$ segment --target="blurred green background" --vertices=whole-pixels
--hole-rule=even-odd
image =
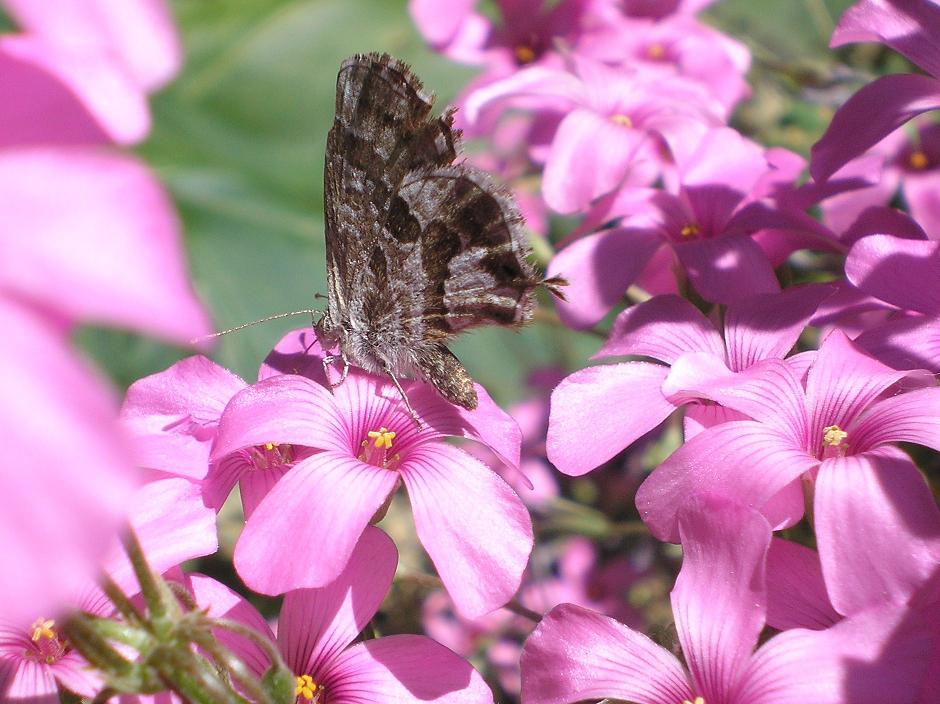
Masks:
[[[342,59],[357,52],[385,51],[410,62],[443,107],[475,72],[429,52],[411,23],[404,0],[175,0],[172,5],[185,45],[186,63],[177,80],[153,98],[154,130],[140,151],[171,191],[182,217],[194,286],[221,329],[276,313],[322,305],[313,295],[325,292],[322,199],[323,149],[333,117],[335,73]],[[738,127],[767,143],[782,144],[805,152],[824,127],[831,110],[858,82],[836,80],[835,55],[826,48],[833,24],[850,0],[723,0],[706,12],[706,20],[749,44],[757,60],[749,78],[755,87],[754,99],[735,116]],[[598,339],[539,322],[520,333],[488,328],[463,336],[453,347],[474,376],[503,403],[519,396],[528,370],[549,363],[579,367],[596,348]],[[115,331],[84,330],[79,339],[122,386],[165,367],[190,352]],[[248,380],[254,380],[258,365],[284,331],[310,324],[303,316],[261,325],[222,338],[212,356]],[[874,53],[862,62],[874,63],[878,48],[855,49]]]

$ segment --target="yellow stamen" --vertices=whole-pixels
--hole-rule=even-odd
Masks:
[[[848,433],[844,431],[837,425],[832,425],[824,428],[824,442],[829,445],[835,447],[840,446],[847,437]]]
[[[662,44],[658,43],[652,43],[647,49],[647,56],[652,60],[657,61],[662,59],[666,56],[666,51]]]
[[[919,150],[918,150],[911,153],[908,160],[911,168],[921,170],[927,167],[929,163],[929,159],[925,153]]]
[[[683,704],[705,704],[705,699],[701,696],[697,696],[694,701],[685,700],[681,703]]]
[[[33,631],[30,639],[34,642],[38,642],[42,637],[52,640],[56,638],[56,634],[52,627],[55,625],[55,620],[51,619],[47,619],[39,618],[32,625]]]
[[[526,64],[531,62],[537,57],[534,49],[526,45],[520,45],[515,48],[514,53],[516,58],[519,63]]]
[[[313,680],[310,675],[304,673],[304,675],[296,677],[295,696],[301,696],[309,701],[312,701],[320,688]]]
[[[270,451],[279,446],[279,443],[275,443],[269,442],[264,444],[264,446],[265,450]]]
[[[630,117],[624,114],[619,113],[610,116],[610,121],[618,125],[626,127],[631,128],[633,127],[633,123]]]
[[[375,447],[380,449],[384,447],[391,450],[392,442],[396,435],[395,431],[389,431],[386,427],[381,427],[379,431],[370,431],[367,433],[368,437],[375,440],[374,445]]]
[[[691,223],[684,226],[680,231],[680,235],[684,238],[688,238],[696,236],[700,234],[700,229],[698,225],[694,223]]]

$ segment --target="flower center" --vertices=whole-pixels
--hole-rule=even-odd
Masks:
[[[400,463],[400,454],[389,455],[396,433],[383,426],[378,430],[372,430],[367,433],[367,439],[363,440],[360,446],[359,460],[385,469],[397,469]]]
[[[682,227],[680,231],[680,235],[684,238],[688,239],[699,235],[701,231],[699,226],[694,223],[688,223]]]
[[[31,625],[32,631],[30,638],[34,648],[27,650],[24,654],[26,658],[50,665],[61,659],[68,651],[67,642],[60,638],[54,627],[56,622],[52,619],[40,618]]]
[[[528,64],[535,60],[536,56],[535,50],[531,47],[527,45],[520,45],[514,48],[514,55],[519,64]]]
[[[845,441],[849,435],[837,425],[831,425],[823,428],[823,458],[843,457],[848,446]]]
[[[633,128],[633,122],[629,116],[621,113],[617,113],[609,117],[610,121],[617,125],[629,128]]]
[[[917,150],[910,154],[908,161],[911,168],[918,170],[923,170],[928,166],[929,160],[926,154],[923,151]]]
[[[666,55],[666,50],[664,46],[658,42],[650,45],[647,49],[647,57],[654,61],[662,60]]]
[[[682,704],[705,704],[705,700],[703,696],[698,696],[693,700],[695,701],[683,700]]]
[[[268,470],[281,468],[292,465],[294,461],[294,449],[292,445],[270,442],[253,447],[248,451],[250,462],[256,470]]]
[[[317,685],[309,674],[296,677],[295,696],[298,701],[306,700],[308,702],[317,703],[321,701],[324,690],[323,685]]]

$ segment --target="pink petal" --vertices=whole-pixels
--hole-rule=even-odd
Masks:
[[[843,430],[855,420],[861,412],[885,390],[904,377],[905,373],[891,369],[865,354],[840,331],[835,329],[821,344],[815,361],[809,369],[806,386],[806,398],[810,416],[809,430],[811,446],[821,446],[824,428],[834,424],[840,426]]]
[[[793,347],[822,300],[833,293],[833,288],[821,285],[809,285],[800,287],[789,288],[780,293],[755,296],[729,305],[726,313],[724,322],[729,361],[732,370],[740,371],[762,359],[783,359]]]
[[[755,653],[743,682],[735,693],[737,701],[759,704],[840,704],[903,704],[911,702],[923,676],[930,647],[930,633],[923,619],[909,619],[905,610],[896,608],[872,609],[855,617],[846,619],[826,630],[818,631],[792,629],[771,639]]]
[[[567,301],[555,300],[559,315],[566,324],[575,329],[587,329],[599,322],[624,296],[627,289],[636,279],[662,243],[662,237],[654,230],[634,228],[617,228],[595,233],[577,240],[560,250],[552,259],[547,272],[547,276],[561,276],[570,283],[565,290]]]
[[[807,435],[807,423],[803,390],[799,379],[789,364],[781,360],[765,360],[741,372],[733,373],[717,358],[707,353],[689,353],[676,360],[662,386],[662,393],[674,403],[700,398],[711,400],[771,426],[788,437],[793,447],[805,447]]]
[[[871,328],[855,339],[858,345],[867,352],[884,363],[896,369],[925,369],[935,374],[940,372],[940,318],[916,316],[896,319]]]
[[[573,476],[580,476],[601,465],[667,418],[676,407],[665,399],[660,389],[669,367],[643,362],[630,362],[586,368],[574,373],[561,382],[552,393],[547,442],[548,459],[563,473]],[[642,413],[622,413],[623,408],[642,409]]]
[[[239,494],[241,498],[244,515],[246,519],[250,517],[264,498],[290,468],[285,465],[280,467],[271,467],[260,471],[255,467],[246,468],[235,480],[239,486]],[[234,480],[227,488],[223,495],[224,485],[219,487],[218,496],[222,496],[223,502],[234,485]],[[213,506],[222,505],[216,502]],[[222,463],[227,462],[223,458]]]
[[[935,238],[940,231],[940,196],[938,196],[938,175],[935,169],[929,172],[906,174],[903,183],[904,200],[907,202],[912,218],[923,227],[926,232],[932,233]],[[889,230],[882,230],[882,232],[894,232]]]
[[[738,412],[713,403],[706,402],[702,403],[697,402],[686,405],[683,420],[683,437],[686,442],[705,430],[721,423],[738,420],[747,420],[747,416]]]
[[[124,156],[74,149],[5,150],[0,156],[0,209],[6,214],[0,223],[0,288],[33,303],[77,320],[127,326],[183,342],[208,332],[205,312],[194,296],[184,267],[179,225],[169,199],[149,171],[141,163]],[[55,197],[50,199],[50,184],[55,183]]]
[[[775,495],[801,474],[813,468],[818,463],[799,448],[794,447],[789,439],[764,424],[753,421],[732,421],[714,427],[698,435],[679,448],[646,479],[637,492],[636,504],[643,520],[657,539],[678,542],[678,512],[690,496],[704,492],[725,494],[741,503],[760,509]]]
[[[0,402],[0,442],[4,447],[28,449],[27,455],[8,453],[0,471],[0,550],[5,566],[0,571],[0,601],[5,619],[31,621],[39,613],[52,613],[97,574],[98,564],[124,517],[133,488],[131,456],[116,423],[116,403],[95,373],[71,354],[67,340],[49,330],[46,323],[0,296],[0,326],[5,340],[0,345],[0,386],[4,390]]]
[[[572,107],[586,100],[586,90],[582,81],[569,72],[537,66],[533,66],[515,72],[507,78],[486,84],[466,97],[464,104],[464,119],[471,125],[479,119],[482,112],[493,104],[509,99],[534,98],[547,106],[559,107],[566,105]]]
[[[719,495],[702,498],[693,497],[679,513],[678,521],[683,553],[682,567],[670,596],[679,639],[693,680],[696,693],[708,701],[720,702],[729,700],[740,676],[747,664],[764,624],[766,601],[764,563],[771,536],[770,526],[759,513]]]
[[[395,635],[367,641],[356,645],[341,654],[332,665],[323,682],[331,697],[343,702],[360,702],[364,704],[438,702],[442,704],[492,704],[493,696],[483,679],[468,662],[443,646],[424,636],[410,635]]]
[[[0,145],[7,147],[23,145],[69,145],[94,144],[109,141],[127,145],[142,141],[150,130],[151,122],[145,95],[129,76],[106,55],[99,53],[77,53],[37,36],[25,35],[0,36],[0,94],[5,105],[11,106],[0,118]]]
[[[390,588],[398,562],[398,554],[391,539],[379,529],[368,527],[362,534],[346,566],[335,580],[321,588],[290,591],[285,596],[278,623],[278,641],[287,664],[295,673],[309,673],[317,682],[330,670],[335,659],[357,636],[375,614]]]
[[[121,411],[121,423],[131,437],[135,463],[139,466],[198,479],[204,477],[208,469],[209,445],[215,434],[216,425],[226,405],[233,395],[246,386],[238,376],[201,355],[179,361],[164,371],[136,381],[128,388]]]
[[[816,482],[815,507],[816,531],[820,557],[830,597],[836,610],[843,614],[854,614],[867,607],[890,601],[901,603],[925,580],[940,560],[940,514],[923,476],[907,456],[892,447],[864,454],[827,460],[821,464]]]
[[[250,588],[264,594],[275,595],[294,589],[325,586],[335,579],[345,567],[363,531],[398,482],[398,473],[366,464],[350,456],[332,451],[323,451],[297,464],[268,493],[248,520],[235,548],[234,563],[239,574]]]
[[[777,538],[773,538],[767,557],[767,624],[778,630],[804,627],[815,630],[826,628],[839,621],[841,617],[833,608],[829,600],[818,554],[805,546]]]
[[[182,478],[171,478],[152,482],[140,488],[132,498],[128,510],[131,517],[131,523],[150,566],[156,573],[161,574],[187,560],[215,553],[218,548],[215,510],[204,505],[200,485]],[[139,588],[133,569],[122,548],[115,544],[105,564],[110,577],[129,594],[136,594]]]
[[[346,419],[338,413],[333,397],[324,387],[304,377],[292,375],[282,375],[266,379],[237,393],[229,402],[219,422],[217,434],[210,456],[215,461],[238,449],[270,443],[288,443],[349,454],[353,441]]]
[[[435,47],[444,45],[450,41],[457,32],[464,19],[471,13],[477,0],[458,0],[444,6],[434,0],[409,0],[408,6],[409,12],[418,30],[428,43]]]
[[[529,704],[566,704],[577,701],[609,698],[643,704],[673,704],[694,699],[694,694],[681,664],[671,653],[645,636],[604,615],[572,604],[562,604],[547,614],[526,641],[521,660],[522,676],[522,699]]]
[[[329,383],[322,363],[327,354],[321,346],[312,327],[309,326],[288,332],[281,338],[261,364],[258,374],[258,381],[263,381],[269,377],[285,374],[304,376],[324,386]]]
[[[586,209],[592,201],[615,190],[625,179],[635,154],[646,138],[644,132],[616,124],[606,117],[585,108],[576,108],[562,120],[555,135],[543,173],[542,188],[544,198],[549,207],[561,213],[572,213]]]
[[[55,677],[61,688],[63,687],[87,699],[92,699],[103,687],[105,683],[102,674],[91,667],[87,661],[76,652],[72,652],[65,656],[51,667]],[[28,704],[34,704],[35,700],[30,698]]]
[[[778,292],[780,288],[770,263],[756,242],[747,235],[727,235],[714,238],[679,243],[675,247],[676,254],[697,291],[708,301],[727,304],[739,299],[743,296]]]
[[[872,405],[865,411],[851,430],[852,446],[855,452],[862,452],[882,444],[903,441],[918,443],[940,451],[940,388],[935,387],[915,390],[887,398]]]
[[[940,281],[940,242],[908,240],[886,235],[873,235],[861,239],[853,247],[846,261],[846,275],[850,282],[866,293],[898,306],[931,315],[940,315],[940,293],[935,286],[911,286],[911,281]]]
[[[5,5],[20,26],[58,46],[72,50],[77,54],[96,53],[107,55],[139,85],[149,91],[159,88],[175,75],[181,63],[181,48],[171,14],[163,0],[131,0],[117,4],[101,0],[50,0],[39,4],[25,0],[5,0]]]
[[[428,552],[443,582],[461,615],[470,618],[479,617],[505,604],[517,591],[533,542],[531,519],[520,498],[495,472],[457,448],[440,443],[425,443],[413,449],[402,464],[401,475],[409,495],[418,537]]]
[[[634,355],[651,357],[671,364],[686,352],[707,352],[723,360],[725,356],[724,342],[712,323],[694,306],[685,299],[671,295],[662,295],[632,306],[620,313],[614,322],[608,340],[594,358],[609,356]]]
[[[0,690],[3,701],[12,704],[19,702],[26,704],[59,704],[58,686],[53,676],[53,669],[41,663],[20,657],[10,660],[8,673],[4,684],[4,689]],[[0,668],[4,663],[0,659]]]
[[[908,74],[882,76],[863,87],[839,108],[822,138],[813,146],[810,171],[815,181],[824,181],[850,160],[862,154],[896,129],[921,113],[940,108],[940,82],[927,76]]]
[[[940,8],[930,0],[861,0],[847,9],[840,19],[831,39],[830,46],[835,47],[857,42],[878,42],[886,45],[897,51],[929,73],[940,76],[940,51],[937,47],[935,31],[940,22]]]

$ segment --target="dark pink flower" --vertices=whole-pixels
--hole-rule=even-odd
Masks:
[[[907,593],[940,558],[940,514],[918,468],[893,443],[905,441],[940,449],[940,391],[929,374],[894,371],[863,353],[837,330],[825,340],[808,370],[804,389],[800,374],[786,363],[769,359],[735,376],[706,366],[692,354],[676,361],[663,387],[665,392],[681,388],[749,416],[709,428],[685,443],[651,474],[637,493],[637,507],[655,536],[674,541],[678,538],[677,515],[686,498],[700,490],[719,490],[763,511],[775,528],[791,525],[802,517],[804,501],[801,480],[811,483],[817,544],[834,605],[843,614],[885,601],[885,594]],[[864,581],[838,575],[858,574],[867,570],[872,577]],[[915,389],[901,393],[900,381]],[[852,561],[852,570],[839,569]]]
[[[622,362],[586,368],[567,377],[553,392],[547,442],[549,460],[564,474],[580,475],[596,468],[658,425],[680,406],[696,400],[694,395],[668,398],[661,389],[671,366],[688,353],[699,353],[701,359],[729,372],[741,372],[764,359],[781,359],[789,352],[818,305],[832,289],[812,286],[749,298],[728,307],[724,322],[724,335],[690,303],[675,296],[659,296],[625,310],[616,318],[609,339],[594,358],[637,356],[652,358],[665,364],[641,361]],[[686,429],[688,437],[703,428],[738,417],[737,413],[713,405],[694,403],[686,410]],[[590,442],[584,442],[583,428],[590,428]],[[642,408],[642,412],[623,411]]]
[[[259,592],[272,594],[329,583],[344,568],[360,535],[402,481],[411,499],[417,532],[450,594],[464,615],[478,616],[504,604],[516,592],[532,543],[531,519],[518,496],[496,473],[463,451],[442,441],[448,435],[481,441],[511,466],[518,467],[520,442],[519,427],[478,387],[480,406],[471,413],[445,402],[430,385],[411,381],[402,384],[422,424],[418,429],[390,380],[352,369],[346,381],[332,391],[306,377],[287,373],[267,378],[233,396],[221,418],[211,457],[218,464],[230,453],[260,448],[282,456],[311,448],[319,451],[293,464],[261,501],[248,520],[235,550],[235,566],[246,583]],[[319,348],[311,348],[306,359],[322,373]]]
[[[603,615],[572,605],[561,605],[548,614],[529,638],[522,657],[522,698],[530,704],[555,704],[608,698],[645,704],[736,704],[794,704],[810,701],[819,704],[909,702],[928,663],[922,649],[928,638],[926,625],[904,621],[905,614],[895,609],[874,609],[822,631],[795,629],[776,636],[758,647],[758,638],[765,622],[766,602],[765,556],[771,537],[770,525],[756,511],[717,497],[692,498],[678,515],[684,562],[672,593],[672,608],[685,662],[645,636]],[[900,633],[904,647],[894,647]]]

